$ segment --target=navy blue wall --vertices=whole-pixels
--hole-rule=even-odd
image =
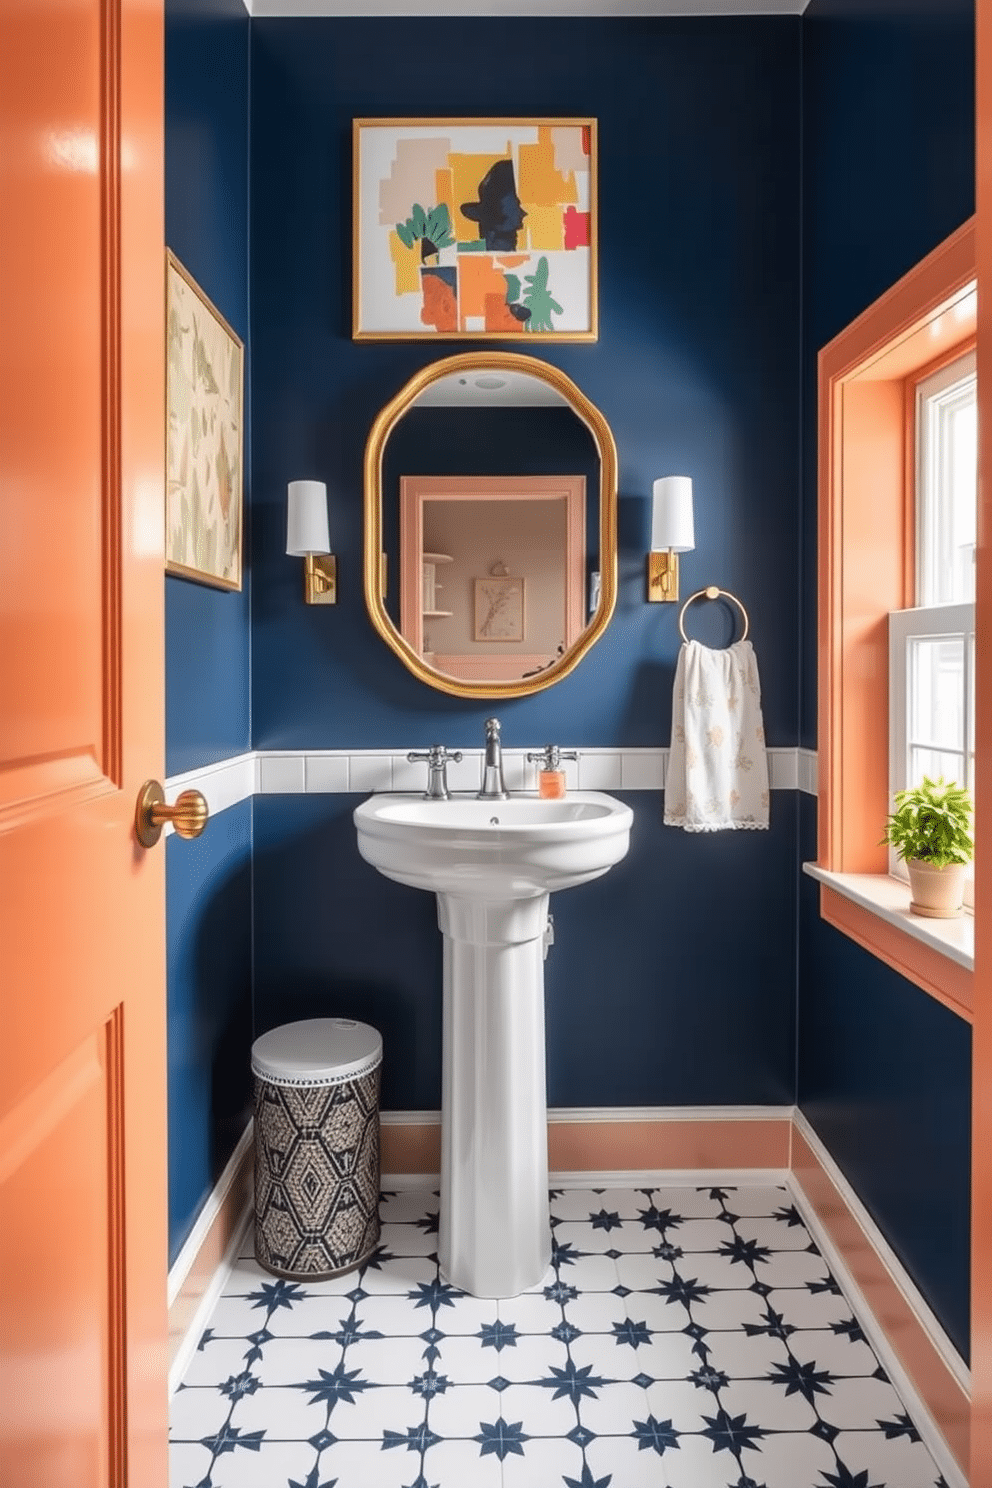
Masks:
[[[215,817],[198,843],[183,843],[171,837],[167,844],[167,919],[170,1261],[178,1250],[244,1125],[249,1091],[247,1056],[251,1025],[250,802]],[[166,236],[168,244],[244,341],[248,334],[248,85],[249,23],[241,0],[166,0]],[[173,577],[166,577],[166,759],[170,776],[249,749],[249,568],[242,592],[229,593]]]
[[[682,561],[685,590],[713,581],[737,592],[751,609],[770,743],[796,743],[798,633],[800,21],[678,21],[412,20],[254,21],[252,27],[252,308],[254,391],[253,573],[253,743],[262,748],[478,745],[490,706],[445,697],[413,680],[370,629],[361,593],[362,454],[373,415],[416,369],[454,346],[350,341],[352,117],[423,114],[427,78],[432,78],[430,114],[593,116],[599,120],[601,337],[595,346],[536,345],[535,352],[565,368],[612,424],[620,456],[620,602],[608,632],[571,677],[539,696],[499,705],[505,744],[667,745],[677,634],[675,608],[644,604],[651,480],[674,469],[695,477],[697,550]],[[635,795],[632,857],[602,880],[556,901],[559,940],[547,964],[550,1100],[575,1105],[790,1100],[794,1093],[795,842],[793,797],[773,797],[773,831],[694,837],[662,827],[659,794]],[[431,898],[390,884],[359,862],[348,802],[266,797],[256,802],[256,1028],[319,1009],[370,1016],[386,1034],[384,1105],[435,1108],[439,1102],[439,941]],[[333,543],[340,556],[341,601],[335,610],[305,610],[298,564],[283,556],[285,482],[304,474],[329,481]],[[488,66],[512,44],[513,66]]]
[[[816,745],[816,356],[818,349],[969,216],[974,208],[974,0],[814,0],[804,16],[804,472],[802,741]],[[817,887],[807,879],[801,889],[799,1103],[964,1354],[968,1346],[970,1029],[961,1020],[819,919]],[[802,856],[815,859],[815,805],[803,798]]]

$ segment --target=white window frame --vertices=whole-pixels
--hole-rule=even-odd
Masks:
[[[973,681],[975,646],[975,603],[971,602],[927,604],[889,613],[889,803],[893,811],[895,793],[907,787],[911,700],[908,685],[909,642],[914,639],[963,639],[963,731],[964,783],[973,791]],[[941,446],[930,438],[931,421],[926,408],[947,390],[976,375],[977,357],[972,350],[917,383],[915,401],[915,443],[916,597],[926,598],[927,581],[924,565],[924,552],[936,553],[937,564],[949,562],[950,550],[946,529],[941,529],[939,514],[927,495],[940,481]],[[908,883],[908,870],[890,845],[888,853],[889,874]],[[968,868],[965,895],[966,907],[973,907],[973,863]],[[956,399],[943,399],[946,408],[952,407]],[[936,418],[943,416],[944,408],[936,408]]]

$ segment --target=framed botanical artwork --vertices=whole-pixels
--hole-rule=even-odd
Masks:
[[[474,641],[522,642],[525,638],[525,581],[523,577],[501,576],[475,578],[474,585]]]
[[[243,417],[243,344],[178,259],[166,250],[167,390],[166,571],[228,590],[242,589]]]
[[[354,128],[353,339],[388,339],[594,341],[597,337],[596,121],[592,119],[462,119],[355,119]]]

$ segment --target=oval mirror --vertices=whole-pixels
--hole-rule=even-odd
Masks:
[[[530,356],[489,351],[446,357],[417,373],[379,413],[366,446],[364,583],[367,607],[376,630],[416,677],[437,689],[457,696],[487,698],[522,696],[541,690],[571,672],[606,627],[615,605],[617,461],[613,437],[604,417],[560,369]]]

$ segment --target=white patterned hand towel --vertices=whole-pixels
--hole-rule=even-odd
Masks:
[[[730,829],[767,829],[769,822],[769,784],[757,665],[751,642],[744,640],[717,651],[693,641],[683,645],[678,658],[673,695],[672,737],[665,786],[665,823],[694,833]]]

